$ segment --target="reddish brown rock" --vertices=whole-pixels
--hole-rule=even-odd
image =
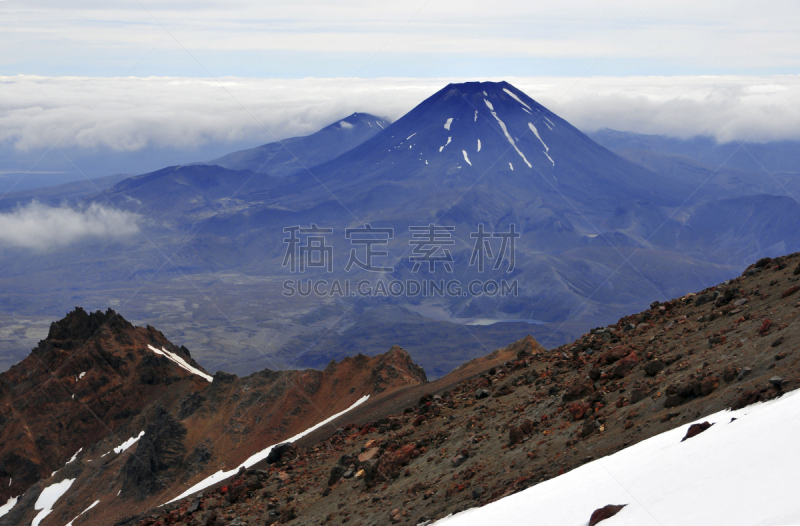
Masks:
[[[509,430],[509,440],[508,445],[509,447],[523,442],[525,434],[519,427],[511,427]]]
[[[520,428],[526,435],[530,435],[533,432],[535,425],[530,419],[525,419],[520,426]]]
[[[700,392],[701,396],[706,396],[710,394],[719,387],[719,379],[715,375],[711,375],[704,378],[699,384]]]
[[[631,348],[625,345],[621,345],[614,347],[602,355],[598,361],[598,365],[607,365],[612,364],[618,361],[627,356],[632,352]]]
[[[568,407],[568,411],[572,416],[574,420],[581,420],[585,417],[587,412],[590,408],[590,404],[583,402],[574,402]]]
[[[623,378],[629,374],[630,374],[634,367],[639,363],[640,359],[635,352],[631,352],[630,354],[619,360],[613,370],[613,375],[618,378]]]
[[[594,384],[589,378],[577,380],[568,386],[562,398],[562,402],[569,402],[581,399],[595,392]]]
[[[800,286],[796,285],[783,292],[781,298],[785,298],[790,296],[794,294],[799,291],[800,291]]]

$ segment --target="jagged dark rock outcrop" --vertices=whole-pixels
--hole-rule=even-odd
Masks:
[[[143,500],[164,488],[171,479],[183,474],[178,472],[184,464],[185,447],[183,441],[187,433],[186,427],[174,417],[159,403],[154,409],[154,415],[145,430],[145,434],[139,441],[135,452],[129,456],[122,470],[123,483],[121,492],[125,496],[133,496],[139,500]]]
[[[50,477],[53,472],[60,470],[75,453],[110,436],[118,443],[124,439],[115,437],[116,432],[125,428],[133,418],[168,391],[189,393],[205,387],[206,381],[179,367],[172,361],[151,351],[148,346],[162,347],[179,355],[190,364],[201,369],[191,358],[188,352],[171,344],[157,329],[137,328],[111,309],[89,313],[77,307],[62,319],[51,324],[48,337],[40,342],[27,358],[0,375],[0,476],[4,481],[0,486],[0,501],[23,494],[36,481]]]

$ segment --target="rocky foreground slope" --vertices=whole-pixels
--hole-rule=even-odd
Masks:
[[[399,347],[375,358],[358,357],[330,366],[324,371],[266,371],[242,379],[218,372],[210,383],[198,380],[178,394],[165,393],[126,423],[124,431],[90,446],[48,480],[37,481],[1,520],[0,524],[29,524],[50,488],[72,481],[40,524],[62,525],[87,510],[72,523],[133,525],[354,524],[424,523],[458,511],[492,502],[665,431],[729,407],[738,408],[796,389],[800,376],[798,349],[800,345],[800,253],[781,258],[760,260],[736,280],[652,307],[647,311],[620,319],[614,326],[595,329],[571,344],[546,352],[530,337],[463,366],[435,382],[425,383],[424,374]],[[233,469],[254,452],[282,440],[351,405],[366,394],[373,396],[335,422],[285,447],[275,448],[267,459],[186,498],[161,506],[219,469]],[[142,432],[146,433],[128,451],[105,455],[123,439]]]
[[[245,472],[223,485],[143,515],[127,524],[149,525],[310,524],[420,524],[465,509],[490,503],[675,427],[729,407],[738,408],[794,390],[800,380],[800,322],[800,255],[760,261],[735,280],[661,304],[654,303],[650,310],[624,318],[612,326],[595,329],[573,343],[544,353],[529,341],[522,341],[495,355],[502,363],[487,361],[466,373],[457,371],[437,382],[405,389],[347,415],[336,433],[308,437],[277,461]]]

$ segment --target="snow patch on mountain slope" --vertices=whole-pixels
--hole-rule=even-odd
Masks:
[[[466,150],[462,150],[463,155],[466,162],[471,166],[472,166],[472,164],[469,159]]]
[[[800,469],[800,457],[797,453],[796,438],[800,432],[800,391],[795,391],[775,400],[746,407],[736,411],[723,411],[698,420],[715,424],[702,433],[681,443],[691,423],[666,432],[491,504],[442,519],[436,526],[474,526],[489,524],[527,524],[533,516],[539,526],[585,526],[593,511],[608,504],[628,504],[617,515],[603,522],[603,526],[650,526],[711,524],[740,526],[800,524],[800,501],[796,494],[796,474]]]
[[[528,161],[525,156],[517,146],[514,140],[509,133],[507,128],[505,124],[497,115],[493,110],[493,108],[491,104],[488,100],[484,99],[485,102],[491,111],[490,112],[499,124],[504,134],[508,141],[513,147],[530,169],[532,166]]]
[[[0,517],[5,515],[12,510],[18,501],[18,497],[10,497],[6,503],[0,507]]]
[[[451,143],[452,137],[448,137],[447,141],[444,145],[439,148],[439,152],[441,153],[445,147]]]
[[[549,147],[545,144],[536,128],[533,124],[529,122],[528,125],[531,130],[539,140],[545,149],[546,152],[549,152]]]
[[[513,165],[510,161],[509,164],[509,166],[512,172],[514,170]]]
[[[492,103],[487,100],[488,99],[484,99],[484,101],[486,105],[489,109],[491,111],[495,110],[494,109]]]
[[[334,415],[306,430],[286,440],[271,446],[253,455],[237,467],[228,471],[219,471],[195,485],[178,496],[167,502],[167,504],[179,500],[203,490],[208,487],[236,475],[241,468],[247,469],[259,462],[267,458],[272,449],[276,446],[285,443],[294,442],[320,428],[367,401],[370,395],[365,395],[348,408],[341,412]]]
[[[506,88],[502,88],[504,89],[502,90],[518,102],[523,106],[529,110],[531,109],[529,105],[528,105],[524,102],[516,95],[512,92]]]
[[[450,128],[453,121],[453,119],[452,117],[447,119],[445,124],[444,125],[444,129],[450,131]]]
[[[76,479],[65,479],[44,489],[39,496],[34,506],[34,510],[42,510],[33,519],[31,526],[38,526],[43,519],[52,512],[53,506],[69,489]]]
[[[67,464],[69,464],[76,460],[76,459],[78,455],[82,450],[82,448],[79,448],[75,453],[66,463]]]
[[[113,452],[117,455],[125,451],[135,444],[145,433],[143,429],[136,437],[132,437],[125,441],[117,447],[113,448]]]
[[[97,500],[94,502],[87,508],[74,518],[68,523],[64,526],[73,526],[73,522],[93,508],[101,501]]]
[[[412,133],[410,136],[408,136],[406,140],[408,140],[417,134],[417,132]]]
[[[549,154],[549,147],[545,144],[540,135],[536,127],[529,121],[528,125],[531,130],[539,140],[545,149],[543,153],[544,153],[551,162],[554,167],[555,163]]]
[[[481,141],[479,138],[477,141],[477,151],[480,152],[481,148]]]
[[[148,344],[148,348],[152,351],[158,354],[163,355],[175,363],[180,367],[192,373],[205,379],[210,382],[213,382],[213,378],[209,375],[197,369],[189,364],[179,356],[164,349],[160,350]]]

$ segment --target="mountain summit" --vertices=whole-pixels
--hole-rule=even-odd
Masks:
[[[557,206],[591,205],[593,209],[606,211],[622,203],[633,201],[652,201],[665,204],[677,200],[680,189],[668,186],[664,178],[622,158],[599,145],[567,122],[507,82],[470,82],[448,85],[427,99],[382,132],[336,159],[312,170],[335,193],[337,188],[348,189],[347,197],[375,193],[376,185],[396,184],[402,187],[396,197],[411,196],[415,190],[424,196],[442,196],[448,188],[458,187],[463,191],[475,185],[491,185],[490,192],[504,192],[526,201],[546,199]]]
[[[302,137],[294,137],[266,144],[250,149],[235,152],[202,164],[217,165],[233,170],[249,170],[256,173],[265,173],[276,176],[284,176],[327,161],[356,146],[377,134],[390,124],[385,120],[370,114],[356,112],[345,118],[333,123],[310,135]]]

